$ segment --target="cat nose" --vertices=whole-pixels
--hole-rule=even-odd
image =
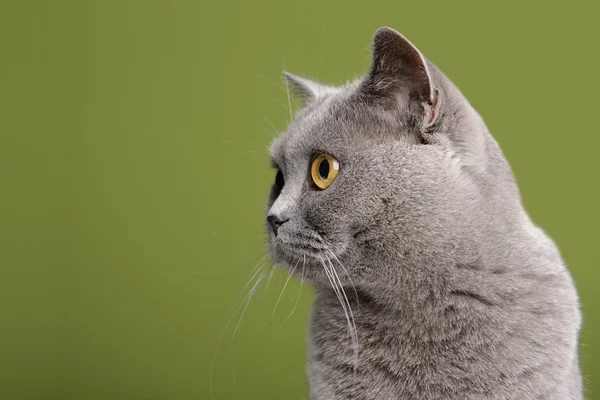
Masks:
[[[277,235],[278,230],[281,225],[282,225],[289,220],[287,219],[282,219],[275,215],[268,215],[267,217],[267,221],[271,227],[275,235]]]

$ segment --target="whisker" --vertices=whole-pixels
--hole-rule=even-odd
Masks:
[[[293,120],[293,116],[291,104],[291,99],[289,90],[289,86],[288,79],[285,79],[285,84],[288,102],[289,111],[290,115],[290,120]],[[284,72],[285,70],[285,65],[282,59],[282,65]]]
[[[273,311],[271,315],[271,319],[275,313],[279,303],[287,286],[295,271],[298,265],[299,265],[300,260],[299,258],[292,270],[292,271],[288,276],[284,285],[277,300],[276,304]]]
[[[356,325],[354,315],[352,309],[345,291],[338,275],[330,259],[329,260],[331,270],[337,280],[340,289],[347,306],[350,318],[348,319],[349,327],[350,334],[354,350],[354,367],[356,371],[358,360],[358,338]]]
[[[271,83],[285,92],[286,92],[286,89],[274,81],[270,79],[255,73],[252,73],[252,75],[254,75],[267,81]],[[297,107],[299,106],[297,102],[293,98],[291,99]],[[284,69],[285,71],[285,66]],[[287,80],[286,81],[287,83]]]
[[[333,265],[329,266],[325,262],[321,256],[319,256],[321,262],[324,267],[325,272],[340,303],[343,309],[346,318],[349,331],[350,337],[353,338],[352,329],[352,325],[346,304],[342,296],[340,289],[334,275],[336,271],[329,268],[333,268]]]
[[[301,279],[300,288],[298,292],[298,296],[295,304],[289,315],[287,317],[282,324],[280,328],[288,321],[295,311],[299,303],[302,294],[302,290],[304,281],[305,271],[305,265],[306,257],[307,256],[303,255],[303,259],[302,274]]]
[[[251,295],[264,276],[266,264],[263,262],[266,256],[266,253],[258,262],[254,268],[250,278],[234,302],[226,314],[231,312],[237,303],[237,310],[231,314],[220,336],[212,359],[209,377],[209,391],[213,400],[214,398],[213,384],[214,376],[214,371],[217,357],[224,337],[230,325],[242,304],[248,299],[251,298]],[[252,289],[245,295],[241,303],[237,302],[247,288],[258,275],[258,278]],[[246,301],[246,309],[249,301]]]
[[[251,276],[236,298],[230,307],[227,311],[226,314],[230,313],[237,304],[238,308],[239,306],[238,302],[245,291],[249,286],[254,279],[261,271],[266,265],[263,261],[264,261],[268,254],[264,254],[259,260],[251,272]]]
[[[279,133],[278,131],[272,122],[270,121],[266,115],[262,114],[261,114],[269,124],[273,130],[276,137]],[[267,151],[269,151],[269,147],[268,146],[266,147]]]
[[[276,270],[275,266],[271,264],[271,270],[267,279],[267,281],[265,286],[264,293],[266,293],[269,287],[272,280],[274,274]]]
[[[245,298],[245,305],[236,325],[232,336],[231,343],[233,343],[237,333],[246,313],[246,312],[254,294],[258,288],[260,284],[267,274],[266,268],[263,268],[263,271],[252,288],[248,293]],[[235,368],[235,364],[232,364],[232,386],[235,399],[236,397],[235,393],[236,379]],[[232,359],[232,363],[234,362]]]
[[[357,300],[357,305],[359,305],[359,299],[358,292],[354,283],[350,275],[339,259],[332,250],[328,249],[327,248],[328,253],[335,259],[342,269],[348,278],[355,294],[356,302]],[[333,245],[327,242],[326,242],[330,247],[334,247]]]
[[[256,290],[262,281],[265,277],[267,273],[263,269],[263,273],[261,274],[252,288],[248,293],[246,296],[245,301],[245,305],[243,310],[237,323],[233,333],[232,339],[231,341],[233,342],[241,324],[251,300]]]
[[[287,110],[287,108],[283,103],[273,96],[267,93],[262,93],[265,95],[269,97],[278,103],[285,109]]]
[[[265,271],[266,285],[265,283],[264,288],[260,294],[258,298],[257,296],[255,301],[260,302],[264,295],[267,293],[274,274],[277,269],[272,263],[268,263],[266,267],[267,271]],[[258,293],[258,288],[257,291]]]

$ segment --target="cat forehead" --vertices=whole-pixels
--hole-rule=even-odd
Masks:
[[[350,97],[332,98],[317,105],[310,105],[301,111],[288,127],[272,144],[270,148],[271,157],[276,164],[281,166],[295,159],[303,159],[315,152],[324,152],[334,155],[341,153],[349,153],[360,151],[372,143],[393,142],[403,142],[412,143],[416,142],[416,135],[407,133],[402,123],[376,108],[367,105]]]
[[[332,96],[321,101],[317,104],[313,104],[300,111],[284,133],[279,136],[272,144],[270,149],[271,155],[275,162],[285,162],[285,159],[298,155],[302,156],[314,151],[334,151],[342,147],[347,150],[355,142],[367,136],[373,136],[378,132],[386,131],[390,127],[385,127],[386,122],[381,120],[372,109],[361,104],[351,97],[345,96]]]

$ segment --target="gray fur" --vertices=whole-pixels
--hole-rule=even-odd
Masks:
[[[511,168],[482,120],[456,87],[407,40],[390,28],[382,28],[375,33],[373,64],[367,77],[340,88],[325,86],[287,74],[287,79],[308,101],[284,134],[272,144],[272,158],[286,180],[281,191],[274,186],[268,202],[269,213],[284,221],[276,234],[268,227],[271,260],[291,270],[302,262],[304,279],[317,288],[309,334],[308,373],[312,400],[369,399],[583,399],[577,352],[580,315],[575,287],[554,243],[532,222],[524,210]],[[340,161],[339,175],[330,187],[321,191],[310,185],[309,164],[314,153],[329,153]],[[327,262],[336,269],[352,310],[358,343],[356,354],[347,319],[322,265]]]

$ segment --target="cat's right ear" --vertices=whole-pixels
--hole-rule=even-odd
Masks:
[[[295,75],[285,71],[283,73],[286,83],[286,91],[290,86],[295,94],[295,95],[307,102],[311,102],[317,99],[335,91],[335,88]]]
[[[437,117],[439,104],[439,92],[434,85],[427,61],[418,49],[414,45],[398,32],[388,27],[384,27],[377,30],[373,39],[373,60],[370,72],[362,83],[360,90],[368,100],[384,105],[387,109],[402,113],[409,120],[422,128],[432,125]]]

